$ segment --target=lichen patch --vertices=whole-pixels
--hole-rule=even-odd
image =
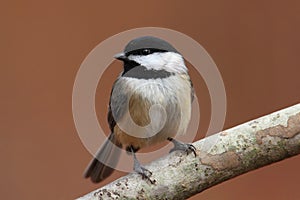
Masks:
[[[214,155],[208,154],[207,154],[203,152],[200,155],[201,163],[207,165],[208,165],[217,170],[221,170],[230,169],[234,168],[240,165],[240,159],[238,155],[234,152],[232,151],[228,151],[223,153]]]
[[[261,130],[256,132],[256,139],[258,144],[262,144],[262,139],[267,136],[275,137],[288,138],[286,139],[294,137],[296,134],[300,133],[300,113],[290,117],[289,118],[287,122],[287,126],[279,125]]]

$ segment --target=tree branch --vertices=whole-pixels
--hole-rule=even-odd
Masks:
[[[156,180],[156,184],[151,184],[148,180],[143,180],[139,174],[131,173],[111,183],[80,198],[80,200],[107,199],[185,199],[219,183],[247,172],[287,158],[296,155],[300,153],[300,103],[290,107],[218,133],[198,141],[192,144],[197,148],[197,157],[192,154],[187,155],[180,152],[175,152],[157,160],[145,167],[154,173],[150,178]]]

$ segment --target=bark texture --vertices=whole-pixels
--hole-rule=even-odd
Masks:
[[[293,106],[251,121],[221,132],[193,143],[197,150],[196,158],[192,153],[188,155],[181,152],[174,152],[147,165],[146,168],[153,172],[151,179],[155,180],[155,184],[151,184],[150,181],[144,180],[137,173],[131,173],[111,183],[80,198],[80,200],[108,199],[185,199],[217,184],[247,172],[290,157],[300,153],[300,103]]]

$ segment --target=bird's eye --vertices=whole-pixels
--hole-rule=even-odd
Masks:
[[[141,51],[141,55],[147,55],[151,54],[151,50],[149,49],[142,49]]]

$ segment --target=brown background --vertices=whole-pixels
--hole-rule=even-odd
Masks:
[[[0,189],[1,199],[73,199],[113,180],[123,173],[117,172],[98,186],[82,178],[82,173],[91,156],[80,142],[73,123],[71,104],[72,87],[77,70],[85,57],[95,46],[108,37],[125,30],[138,27],[153,26],[169,28],[185,33],[196,40],[206,48],[218,66],[224,80],[228,99],[228,108],[225,129],[257,117],[299,102],[300,96],[299,90],[300,14],[300,5],[299,1],[221,1],[113,1],[109,3],[92,0],[88,1],[71,0],[67,1],[14,1],[2,2],[0,13],[1,26],[0,39],[1,71],[0,75],[1,99],[1,135],[0,146],[1,163],[0,167],[1,173]],[[277,199],[299,199],[300,156],[292,158],[238,177],[203,192],[193,199]],[[106,79],[100,81],[97,98],[97,109],[106,109],[111,83],[122,68],[116,63],[117,67],[108,69]],[[197,94],[204,97],[203,104],[208,103],[205,99],[206,90],[197,85]],[[107,128],[105,120],[105,112],[97,113],[102,124]],[[204,128],[209,115],[208,107],[202,115]],[[197,80],[197,74],[192,72],[192,78]]]

